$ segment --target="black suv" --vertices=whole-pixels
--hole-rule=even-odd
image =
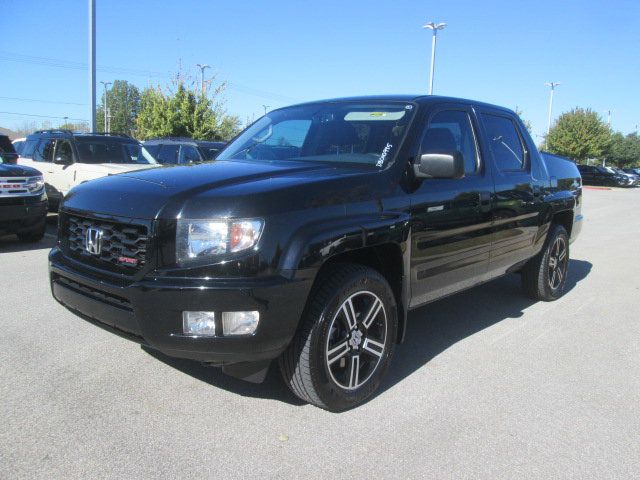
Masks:
[[[605,167],[600,166],[578,165],[578,169],[585,185],[594,185],[609,186],[626,187],[631,186],[633,182],[629,177],[619,174]]]
[[[0,235],[16,233],[21,242],[37,242],[44,236],[46,226],[47,204],[47,198],[44,187],[44,181],[41,173],[32,168],[15,165],[17,156],[9,139],[5,136],[0,136]]]
[[[184,165],[214,160],[220,151],[225,147],[226,143],[222,142],[195,140],[188,138],[161,138],[148,140],[142,143],[147,150],[160,164],[180,165]]]

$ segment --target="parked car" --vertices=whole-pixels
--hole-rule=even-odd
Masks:
[[[631,174],[635,175],[640,176],[640,168],[625,168],[627,169],[623,169],[625,173]]]
[[[33,168],[11,164],[4,163],[6,154],[0,151],[0,235],[16,234],[21,242],[35,242],[41,240],[45,233],[47,209],[47,199],[44,186],[44,180],[41,173]]]
[[[15,150],[19,155],[21,151],[24,144],[26,140],[26,138],[19,138],[12,141]]]
[[[4,135],[0,135],[0,155],[3,164],[16,164],[17,162],[18,155],[15,150],[14,146],[8,136]]]
[[[640,184],[640,176],[634,173],[630,173],[626,172],[622,169],[617,167],[605,167],[616,173],[619,175],[628,177],[631,181],[630,185],[628,186],[634,186],[632,187],[639,186]]]
[[[146,141],[142,143],[152,156],[161,164],[182,165],[197,163],[214,160],[218,154],[225,146],[226,142],[218,142],[195,140],[187,138],[159,138]]]
[[[56,210],[60,201],[72,187],[81,183],[104,176],[143,169],[157,166],[157,162],[142,147],[140,143],[126,135],[97,133],[76,133],[64,130],[42,130],[28,136],[18,160],[19,164],[38,168],[43,171],[51,207]]]
[[[58,242],[48,256],[53,297],[77,315],[103,328],[165,354],[222,367],[225,372],[251,381],[262,381],[272,360],[277,358],[286,384],[303,400],[334,412],[358,405],[376,391],[387,370],[396,344],[406,337],[408,311],[510,272],[520,272],[526,293],[536,300],[551,301],[563,295],[569,267],[569,246],[582,229],[580,173],[573,162],[541,156],[521,120],[510,110],[474,101],[432,96],[390,96],[353,98],[309,103],[271,111],[244,131],[210,164],[149,170],[104,178],[75,187],[61,204]]]
[[[600,166],[578,165],[578,169],[582,177],[582,180],[585,185],[592,185],[609,186],[626,187],[631,186],[632,181],[629,177],[621,175],[605,167]]]

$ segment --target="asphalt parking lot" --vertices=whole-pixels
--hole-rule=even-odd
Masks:
[[[381,392],[363,406],[337,415],[300,403],[285,387],[274,367],[263,385],[248,384],[196,364],[164,358],[80,320],[53,301],[48,288],[46,255],[54,240],[49,235],[41,243],[25,247],[11,237],[0,238],[0,365],[0,478],[460,478],[640,478],[640,253],[640,190],[585,190],[585,224],[581,237],[572,246],[568,293],[555,303],[533,303],[520,293],[519,277],[512,275],[412,312],[407,342],[399,347]],[[52,216],[49,231],[53,233],[56,218]]]

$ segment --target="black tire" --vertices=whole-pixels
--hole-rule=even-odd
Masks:
[[[37,229],[24,232],[21,232],[17,234],[19,240],[23,243],[35,243],[41,241],[45,234],[46,224],[43,220],[42,226],[37,228]]]
[[[568,273],[569,259],[569,238],[565,228],[560,225],[553,224],[550,229],[543,250],[526,264],[522,271],[523,289],[528,296],[536,300],[553,301],[561,297],[564,292]]]
[[[296,335],[287,349],[279,358],[280,368],[285,381],[294,394],[303,400],[324,409],[336,412],[346,410],[362,403],[377,389],[386,372],[395,347],[397,335],[397,309],[393,292],[384,277],[373,269],[358,264],[336,264],[321,273],[313,288]],[[346,314],[348,309],[356,316]],[[350,329],[347,324],[354,325]]]

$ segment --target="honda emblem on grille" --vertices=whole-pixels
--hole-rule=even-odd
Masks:
[[[96,228],[90,227],[86,229],[85,238],[85,250],[89,253],[94,255],[98,255],[101,253],[103,230]]]

